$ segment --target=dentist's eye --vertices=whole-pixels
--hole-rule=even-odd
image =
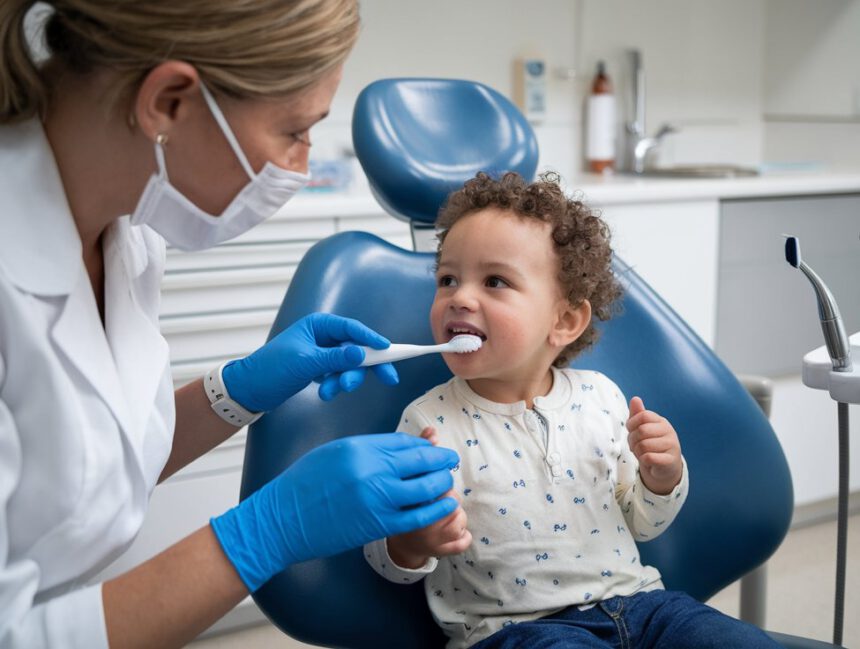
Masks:
[[[509,284],[503,279],[497,276],[491,276],[486,281],[486,286],[492,288],[502,288],[509,287]]]
[[[455,278],[449,275],[441,276],[437,279],[437,285],[440,287],[452,287],[457,285]]]
[[[290,137],[296,142],[309,147],[313,146],[310,140],[310,135],[308,130],[305,131],[290,133]]]

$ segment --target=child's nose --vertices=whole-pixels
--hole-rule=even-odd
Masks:
[[[464,284],[457,287],[456,291],[451,295],[450,306],[455,310],[459,310],[463,309],[468,310],[475,310],[478,304],[477,295],[475,291],[469,286]]]

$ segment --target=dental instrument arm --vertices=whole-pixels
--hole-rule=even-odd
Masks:
[[[786,235],[785,250],[786,261],[792,266],[801,270],[809,280],[815,291],[821,325],[826,345],[807,354],[803,362],[803,381],[805,385],[819,389],[827,389],[837,402],[838,412],[838,480],[836,576],[834,602],[833,643],[841,646],[843,634],[846,567],[847,561],[847,531],[849,476],[849,435],[848,402],[860,403],[860,371],[854,369],[851,358],[851,347],[860,348],[860,332],[849,339],[846,334],[835,298],[821,279],[801,258],[799,240],[795,237]]]
[[[801,270],[813,286],[816,296],[820,321],[826,345],[829,355],[832,360],[833,370],[839,372],[850,372],[852,368],[851,354],[847,336],[836,301],[829,289],[817,274],[802,260],[799,241],[796,237],[786,236],[785,251],[786,261],[792,266]]]

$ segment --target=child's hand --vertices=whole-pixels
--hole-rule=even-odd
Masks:
[[[472,537],[467,528],[467,515],[461,506],[447,517],[438,521],[432,525],[416,531],[387,538],[388,554],[397,566],[413,569],[423,566],[430,557],[453,555],[463,552],[471,545]],[[462,502],[461,496],[453,488],[443,496],[454,497],[458,502]]]
[[[429,557],[458,554],[464,551],[471,545],[472,537],[467,528],[467,516],[462,507],[458,507],[452,514],[430,526],[413,532],[388,538],[387,543],[389,555],[398,566],[406,568],[418,568],[424,565]],[[429,441],[435,446],[440,442],[435,427],[429,426],[422,430],[420,437]],[[451,496],[461,503],[462,499],[455,490],[451,490],[444,495]]]
[[[683,469],[680,444],[676,432],[669,421],[652,411],[647,411],[641,398],[635,396],[630,402],[630,413],[626,424],[629,432],[628,441],[629,446],[639,462],[640,475],[645,486],[655,494],[666,495],[680,482]]]
[[[421,431],[420,437],[429,441],[435,446],[437,446],[439,442],[438,436],[435,428],[431,426],[427,426]]]

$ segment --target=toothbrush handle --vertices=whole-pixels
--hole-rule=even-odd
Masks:
[[[380,350],[367,347],[362,347],[365,353],[365,360],[362,362],[361,367],[366,367],[383,363],[398,361],[430,353],[436,352],[439,345],[391,344],[388,348]]]

